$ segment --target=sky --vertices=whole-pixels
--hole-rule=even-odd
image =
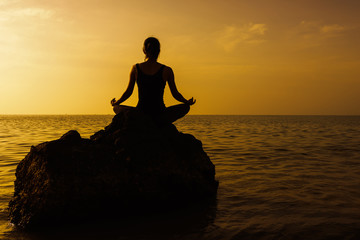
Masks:
[[[187,98],[194,97],[197,101],[189,114],[312,115],[360,115],[360,1],[356,0],[189,0],[176,1],[166,0],[145,1],[141,0],[128,1],[116,0],[0,0],[0,114],[112,114],[110,99],[121,96],[129,81],[129,72],[133,65],[144,60],[142,49],[143,41],[150,36],[157,37],[161,43],[160,62],[173,68],[178,89]],[[177,104],[166,87],[165,102],[167,106]],[[137,105],[137,88],[133,94],[124,104],[133,106]]]

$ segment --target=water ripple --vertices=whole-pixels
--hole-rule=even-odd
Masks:
[[[216,217],[213,222],[190,231],[182,230],[177,231],[177,235],[156,234],[152,236],[157,239],[339,239],[360,239],[360,116],[343,116],[188,116],[175,123],[180,131],[192,134],[203,142],[203,147],[216,166],[217,177],[220,181],[216,211]],[[112,116],[0,116],[0,208],[5,209],[13,190],[12,186],[16,164],[25,157],[31,146],[58,138],[70,129],[78,130],[83,137],[88,137],[111,122]],[[6,225],[6,214],[0,213],[0,229]],[[110,232],[109,229],[99,227],[98,231]],[[144,238],[141,234],[129,239]],[[118,238],[118,233],[113,233],[113,238]],[[87,235],[87,240],[96,238]],[[25,240],[31,237],[20,237]],[[70,233],[66,238],[72,237]]]

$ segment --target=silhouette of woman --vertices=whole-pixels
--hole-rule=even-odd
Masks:
[[[157,62],[160,51],[160,42],[155,37],[149,37],[144,42],[143,51],[145,55],[145,61],[142,63],[134,65],[131,70],[129,83],[127,88],[119,100],[113,99],[111,100],[111,104],[115,113],[118,114],[125,106],[119,105],[131,96],[136,82],[138,86],[138,95],[139,99],[136,108],[150,116],[156,121],[163,124],[167,123],[171,123],[184,116],[190,111],[190,105],[193,105],[197,101],[192,98],[188,100],[183,97],[182,95],[177,89],[174,79],[174,74],[171,68]],[[163,100],[164,90],[166,83],[168,83],[172,96],[182,104],[166,107]]]

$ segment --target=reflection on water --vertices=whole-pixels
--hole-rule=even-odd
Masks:
[[[216,202],[214,198],[206,202],[198,203],[190,206],[184,207],[168,212],[161,212],[152,215],[116,216],[112,219],[99,219],[97,218],[89,220],[89,222],[65,224],[58,227],[45,228],[40,231],[27,232],[19,231],[9,231],[5,232],[4,237],[10,239],[48,240],[79,239],[142,239],[183,239],[183,235],[191,239],[197,239],[205,237],[206,233],[205,229],[214,222],[216,215]]]
[[[13,190],[14,172],[17,164],[29,150],[30,146],[58,138],[68,130],[77,129],[83,137],[88,137],[94,132],[110,123],[112,116],[0,116],[0,235],[12,239],[49,239],[50,234],[76,239],[248,239],[360,239],[360,116],[187,116],[176,124],[180,131],[192,134],[203,142],[204,148],[216,166],[217,177],[220,182],[216,207],[184,209],[172,214],[143,217],[129,218],[124,221],[109,221],[94,219],[94,223],[74,226],[41,234],[25,234],[9,228],[6,217],[6,209]]]

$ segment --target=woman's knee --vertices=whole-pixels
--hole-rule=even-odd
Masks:
[[[183,106],[184,110],[184,113],[187,114],[190,110],[190,105],[188,104],[184,104],[184,108]]]
[[[182,117],[186,115],[190,110],[190,105],[186,104],[178,104],[180,105],[175,105],[174,107],[174,111],[178,113],[176,114],[180,114]]]
[[[121,112],[121,106],[119,105],[114,105],[113,108],[114,113],[117,114]]]
[[[117,114],[123,111],[132,110],[130,109],[135,109],[135,107],[124,105],[114,105],[113,108],[113,112],[114,110],[115,114]]]

